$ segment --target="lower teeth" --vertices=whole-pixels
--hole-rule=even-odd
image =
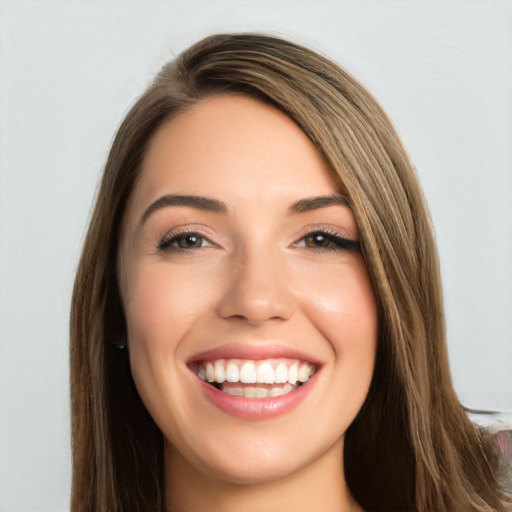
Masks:
[[[249,398],[265,398],[281,396],[290,392],[297,388],[297,385],[291,385],[287,383],[283,386],[275,387],[276,386],[268,387],[259,387],[246,386],[242,387],[232,386],[225,386],[219,385],[215,386],[223,392],[231,395]]]

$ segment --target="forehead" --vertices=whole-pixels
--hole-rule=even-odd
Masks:
[[[135,192],[136,202],[148,203],[164,193],[190,193],[225,198],[229,201],[253,199],[266,204],[273,199],[292,202],[303,196],[312,196],[336,192],[338,188],[323,159],[313,144],[301,129],[285,114],[264,102],[245,96],[238,95],[208,98],[164,124],[153,136],[146,152],[139,181]]]

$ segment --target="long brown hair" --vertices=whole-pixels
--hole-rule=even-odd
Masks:
[[[356,499],[366,510],[435,512],[506,510],[481,433],[469,421],[454,392],[448,365],[438,259],[429,216],[416,174],[391,123],[373,97],[343,69],[313,51],[281,39],[259,35],[214,35],[194,45],[165,67],[127,115],[118,132],[108,158],[77,273],[71,310],[71,382],[73,465],[72,511],[154,511],[163,510],[163,437],[140,400],[131,377],[127,352],[116,347],[125,344],[125,324],[117,286],[116,261],[120,226],[128,198],[135,187],[148,142],[164,121],[213,94],[246,94],[274,105],[297,123],[316,146],[349,201],[359,227],[364,254],[378,304],[379,338],[376,369],[366,402],[346,434],[344,462],[348,486]]]

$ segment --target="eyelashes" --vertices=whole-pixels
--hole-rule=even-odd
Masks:
[[[317,229],[309,232],[292,244],[293,247],[308,249],[312,251],[319,252],[356,251],[360,250],[360,245],[359,241],[343,237],[333,233],[328,229]],[[209,247],[218,247],[209,237],[199,231],[189,230],[171,232],[162,239],[158,245],[158,251],[167,251],[180,252],[184,253],[197,251]]]
[[[198,250],[210,246],[217,247],[205,234],[195,231],[184,231],[176,232],[172,232],[162,239],[158,245],[158,250],[163,251],[167,250],[186,251]]]
[[[353,240],[330,233],[328,231],[316,230],[307,234],[294,244],[297,247],[304,247],[319,251],[338,251],[342,250],[353,251],[359,250],[360,245],[359,241]]]

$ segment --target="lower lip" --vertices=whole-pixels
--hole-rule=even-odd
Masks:
[[[257,421],[271,419],[287,413],[300,404],[305,398],[312,388],[316,380],[316,372],[308,381],[292,391],[286,394],[275,397],[263,398],[247,398],[228,394],[221,391],[213,386],[198,378],[198,380],[202,387],[203,391],[210,402],[225,413],[244,420]]]

